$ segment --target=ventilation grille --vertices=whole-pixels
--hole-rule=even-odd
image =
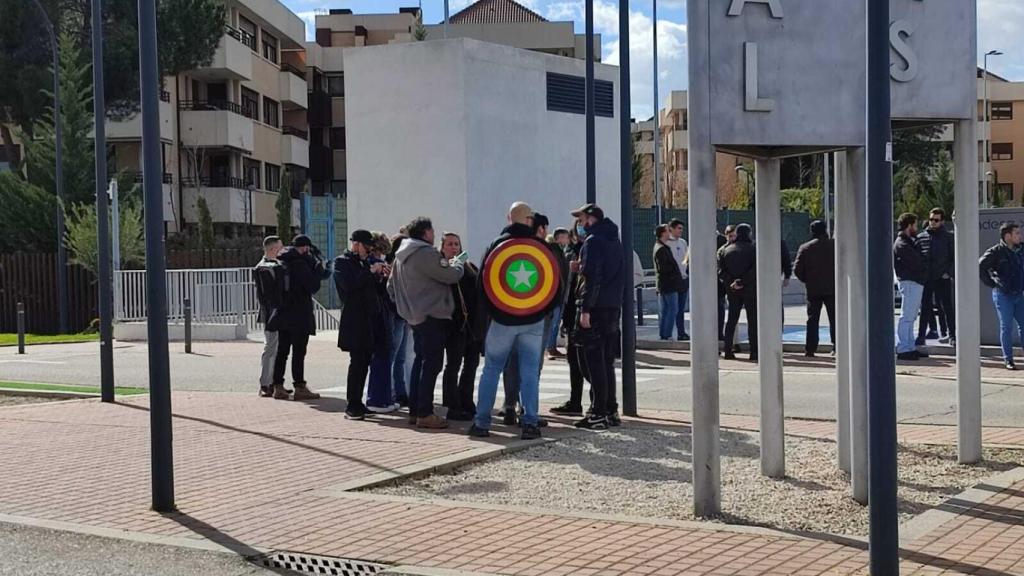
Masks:
[[[302,574],[340,576],[373,576],[381,573],[389,567],[384,565],[342,558],[336,558],[287,552],[273,552],[258,558],[256,563],[270,569],[286,569]]]
[[[547,110],[579,114],[585,114],[586,110],[585,85],[585,77],[553,73],[549,72],[547,76]],[[595,116],[614,118],[614,86],[612,82],[594,79],[595,97]]]

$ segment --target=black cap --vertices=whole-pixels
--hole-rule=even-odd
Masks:
[[[311,239],[307,235],[301,234],[294,237],[292,244],[295,247],[304,247],[302,246],[310,247],[313,245]]]
[[[533,216],[533,224],[536,229],[543,226],[549,226],[550,222],[547,216],[541,213],[535,212]]]
[[[595,204],[591,203],[588,203],[571,212],[572,215],[577,217],[581,215],[593,216],[599,219],[604,219],[604,214],[602,209]]]
[[[360,229],[353,232],[350,237],[350,241],[360,243],[366,245],[371,245],[375,242],[372,233],[366,230]]]
[[[816,220],[810,223],[810,229],[811,233],[815,236],[822,236],[828,233],[826,224],[820,220]]]

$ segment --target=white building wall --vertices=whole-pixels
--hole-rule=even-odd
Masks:
[[[418,214],[433,218],[436,231],[458,231],[473,259],[479,259],[486,246],[505,224],[505,214],[512,201],[523,200],[550,217],[554,226],[569,224],[571,210],[585,201],[585,116],[546,110],[546,71],[584,76],[584,62],[465,39],[455,39],[366,48],[346,51],[346,95],[349,228],[377,229],[392,232]],[[617,117],[596,119],[598,201],[612,219],[619,220],[619,151]],[[598,65],[597,78],[617,81],[617,68]]]

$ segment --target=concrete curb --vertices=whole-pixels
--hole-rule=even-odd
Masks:
[[[50,398],[71,399],[76,399],[99,398],[101,394],[95,393],[44,390],[5,388],[0,386],[0,395]]]
[[[636,344],[637,350],[662,351],[690,351],[690,342],[670,340],[666,341],[658,340],[638,340]],[[783,351],[787,353],[800,353],[804,352],[804,343],[783,343]],[[831,354],[833,346],[831,344],[823,343],[819,345],[818,354],[824,356]],[[745,351],[750,347],[745,344],[741,344],[741,349]]]
[[[473,572],[458,570],[452,570],[439,568],[408,566],[400,565],[386,570],[380,573],[380,576],[500,576],[492,573]]]
[[[899,527],[900,546],[905,547],[943,525],[957,517],[958,513],[941,509],[947,502],[955,501],[972,504],[981,504],[998,493],[981,487],[1006,489],[1019,482],[1024,481],[1024,467],[1018,467],[1011,470],[993,476],[945,501],[941,504],[908,521]]]

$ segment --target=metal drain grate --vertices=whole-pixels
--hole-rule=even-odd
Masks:
[[[373,576],[386,570],[389,566],[349,559],[285,552],[272,552],[259,558],[258,563],[268,568],[291,570],[303,574],[341,576]]]

